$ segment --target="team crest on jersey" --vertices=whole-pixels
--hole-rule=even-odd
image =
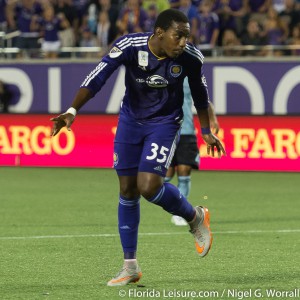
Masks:
[[[116,58],[120,56],[123,52],[118,48],[117,47],[113,47],[110,51],[109,53],[109,57],[112,58]]]
[[[172,65],[170,68],[170,72],[172,76],[176,78],[176,77],[180,76],[180,75],[182,72],[182,66],[178,65]]]
[[[144,51],[138,51],[138,62],[139,66],[143,67],[147,67],[148,65],[148,54],[149,56],[148,52]]]
[[[119,160],[118,154],[114,152],[113,156],[114,166],[116,166],[118,164]]]

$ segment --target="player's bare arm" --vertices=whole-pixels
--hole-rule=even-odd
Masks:
[[[208,154],[213,156],[214,158],[215,152],[215,148],[216,148],[218,155],[219,159],[223,155],[221,154],[226,155],[226,152],[222,144],[218,138],[218,137],[213,134],[210,130],[210,121],[208,109],[200,109],[202,110],[198,110],[198,116],[201,126],[201,132],[203,140],[206,142],[207,146],[207,152]]]
[[[66,126],[67,130],[71,130],[70,128],[72,124],[74,121],[76,114],[82,106],[92,98],[92,95],[89,89],[85,88],[80,88],[82,89],[79,89],[74,99],[70,109],[67,110],[67,112],[56,117],[49,119],[54,122],[53,125],[51,132],[51,136],[53,136],[57,135],[62,128]]]
[[[210,121],[210,126],[214,134],[218,134],[220,128],[219,125],[217,117],[215,113],[215,111],[213,103],[210,101],[209,100],[209,105],[208,110]]]

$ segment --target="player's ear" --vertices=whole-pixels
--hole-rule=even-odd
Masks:
[[[158,27],[157,27],[155,32],[158,38],[161,39],[163,38],[164,30],[162,28]]]

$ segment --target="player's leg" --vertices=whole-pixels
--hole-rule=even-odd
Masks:
[[[164,180],[162,176],[154,173],[146,172],[138,172],[138,188],[142,196],[147,200],[152,203],[162,207],[163,209],[172,214],[178,215],[189,221],[193,220],[195,216],[195,210],[191,204],[183,197],[177,187],[169,183],[164,183]]]
[[[178,182],[177,186],[180,191],[185,198],[188,199],[189,193],[190,195],[191,181],[191,170],[192,170],[191,166],[185,165],[178,165],[177,168],[177,176]],[[183,226],[187,225],[187,222],[182,218],[178,216],[174,215],[171,220],[175,225],[179,226]]]
[[[177,176],[178,182],[177,186],[182,195],[183,195],[187,200],[190,192],[191,182],[191,173],[192,167],[187,165],[177,165],[176,170],[177,168]],[[185,219],[179,216],[175,215],[171,216],[171,221],[174,225],[179,226],[184,226],[188,225],[188,224]]]
[[[170,182],[174,176],[175,175],[176,167],[176,155],[178,147],[177,145],[177,148],[175,152],[174,156],[172,160],[171,166],[168,169],[166,175],[164,179],[164,182]],[[178,226],[182,226],[187,225],[187,222],[181,217],[174,215],[172,215],[171,220],[171,222]],[[178,146],[180,144],[180,140],[179,142]]]
[[[195,215],[195,211],[191,204],[184,199],[182,201],[182,196],[177,187],[169,183],[164,183],[164,179],[172,161],[179,139],[180,129],[180,124],[171,121],[169,122],[157,125],[152,124],[145,127],[145,131],[147,131],[147,136],[144,142],[144,145],[139,166],[138,178],[138,189],[142,196],[149,201],[160,206],[167,211],[173,214],[178,212],[191,222]]]
[[[136,282],[141,278],[142,274],[137,262],[136,255],[138,239],[138,228],[140,220],[140,194],[137,188],[137,168],[127,169],[117,169],[120,189],[118,211],[118,227],[124,258],[123,266],[120,272],[112,279],[108,283],[109,286],[118,286],[125,285],[131,282]],[[118,154],[118,158],[121,159],[124,155],[123,147],[119,145],[115,145],[115,150]],[[118,165],[121,168],[122,164]],[[134,151],[132,147],[131,151]]]
[[[140,196],[139,192],[137,188],[137,176],[118,176],[120,185],[119,203],[118,210],[118,224],[120,237],[123,250],[124,254],[124,258],[125,262],[128,260],[132,260],[136,259],[137,242],[138,234],[138,229],[140,218]]]
[[[141,278],[142,274],[141,270],[138,265],[136,256],[138,237],[138,229],[140,218],[140,195],[137,189],[137,176],[118,176],[120,185],[120,191],[118,211],[118,226],[120,238],[124,255],[124,262],[121,271],[112,279],[108,282],[108,286],[120,286],[125,285],[131,282],[137,282]]]
[[[187,198],[189,197],[191,186],[191,175],[192,167],[189,165],[185,165],[181,164],[177,166],[177,167],[178,187],[183,196]]]
[[[138,229],[140,218],[140,194],[137,187],[137,175],[139,162],[138,158],[141,154],[142,150],[142,144],[137,143],[137,140],[131,140],[127,137],[129,133],[136,137],[139,133],[133,134],[136,127],[130,122],[124,122],[120,119],[114,145],[114,167],[118,174],[120,190],[119,196],[118,217],[118,227],[124,255],[124,263],[121,270],[113,279],[108,282],[108,286],[116,286],[125,285],[131,282],[135,282],[139,280],[142,274],[137,262],[136,256],[138,237]]]
[[[169,183],[164,183],[162,175],[146,172],[138,172],[138,188],[142,196],[147,200],[152,203],[162,207],[163,209],[172,214],[184,218],[188,223],[190,227],[190,232],[194,235],[196,249],[199,255],[203,257],[209,252],[212,241],[212,236],[209,221],[210,216],[208,211],[206,208],[198,206],[194,208],[180,192],[177,187]]]
[[[187,224],[186,220],[181,217],[176,215],[172,215],[171,220],[172,223],[178,226],[183,226],[187,225]],[[164,179],[164,182],[170,182],[172,179],[175,173],[175,168],[174,166],[170,166]],[[180,190],[180,186],[178,185],[179,190]],[[174,156],[173,160],[174,162],[174,158],[175,158]]]
[[[137,180],[138,189],[142,196],[150,202],[160,206],[169,213],[183,217],[189,224],[196,243],[196,248],[200,256],[205,256],[210,249],[212,238],[209,226],[209,215],[208,210],[201,207],[194,208],[180,192],[177,187],[169,183],[164,183],[163,179],[165,176],[175,151],[179,132],[175,124],[164,124],[159,126],[151,126],[151,132],[144,143],[144,147],[139,166],[139,170]]]

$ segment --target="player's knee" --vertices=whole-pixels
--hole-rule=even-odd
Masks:
[[[137,185],[140,193],[146,200],[151,199],[160,189],[163,184],[163,177],[153,173],[144,172],[140,172],[138,175]]]
[[[146,199],[152,198],[151,197],[152,193],[152,189],[150,184],[148,183],[150,182],[144,181],[146,182],[141,182],[138,184],[138,188],[141,195]]]
[[[128,184],[121,184],[120,187],[120,195],[128,199],[134,199],[140,196],[140,194],[138,188],[136,186],[132,186]]]
[[[161,187],[161,183],[155,182],[157,183],[150,182],[144,181],[146,182],[140,182],[138,186],[140,194],[146,199],[151,199],[158,191]]]
[[[128,199],[135,199],[139,197],[140,196],[137,185],[137,178],[134,176],[119,176],[120,194],[122,196]]]
[[[126,190],[127,189],[123,190],[120,190],[120,195],[128,199],[135,199],[139,197],[140,195],[138,191],[139,190],[134,191],[130,190]]]

